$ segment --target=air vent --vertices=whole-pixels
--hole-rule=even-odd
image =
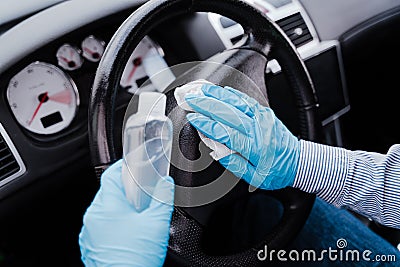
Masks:
[[[5,140],[2,136],[0,131],[0,181],[1,181],[7,178],[20,171],[20,167],[16,159],[12,153],[10,148],[7,144]]]
[[[239,35],[230,39],[233,45],[237,44],[237,43],[243,39],[244,35],[242,34],[240,35]]]
[[[299,47],[313,40],[313,38],[305,22],[300,13],[296,13],[294,14],[277,21],[277,23],[286,34],[292,42],[296,47]]]

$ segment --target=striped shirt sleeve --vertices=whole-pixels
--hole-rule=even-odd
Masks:
[[[358,213],[387,226],[391,227],[400,228],[400,145],[395,145],[390,148],[386,155],[382,154],[360,151],[352,151],[341,148],[328,146],[302,140],[300,143],[301,148],[300,153],[299,165],[294,184],[294,187],[307,192],[317,194],[317,196],[338,207],[343,207],[351,209]]]

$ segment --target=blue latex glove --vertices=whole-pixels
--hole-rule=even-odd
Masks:
[[[129,203],[125,196],[121,177],[122,165],[122,161],[120,160],[105,171],[101,179],[101,187],[87,211],[84,217],[84,225],[79,236],[79,244],[81,249],[82,259],[86,266],[162,266],[166,255],[169,236],[170,221],[173,208],[174,189],[172,177],[166,177],[160,180],[155,188],[154,194],[165,200],[168,204],[153,199],[149,208],[139,213]]]
[[[299,142],[275,115],[271,109],[260,104],[254,99],[234,89],[227,87],[223,88],[218,86],[204,84],[201,89],[205,96],[193,95],[186,95],[186,101],[197,113],[188,114],[187,118],[192,125],[206,136],[223,144],[240,154],[233,154],[223,158],[219,161],[224,167],[256,188],[271,190],[279,189],[293,185],[298,166],[300,146]]]

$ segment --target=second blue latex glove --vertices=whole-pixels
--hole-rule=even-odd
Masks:
[[[270,108],[262,106],[254,99],[232,88],[205,84],[201,88],[205,96],[188,95],[185,100],[197,113],[188,114],[187,118],[192,125],[206,136],[225,145],[240,154],[233,154],[223,158],[219,161],[224,167],[256,188],[271,190],[279,189],[293,185],[298,166],[300,146],[299,141],[274,114]]]
[[[87,211],[84,217],[84,225],[79,236],[79,244],[81,249],[82,259],[86,267],[103,266],[162,266],[165,259],[168,245],[170,222],[173,209],[174,189],[174,183],[172,177],[165,177],[158,182],[153,192],[161,202],[153,198],[149,208],[140,213],[126,200],[121,178],[122,166],[122,161],[120,160],[107,169],[103,174],[101,180],[101,187]]]

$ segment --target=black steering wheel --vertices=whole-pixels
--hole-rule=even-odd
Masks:
[[[177,154],[175,162],[185,162],[199,157],[199,138],[196,131],[186,121],[186,112],[178,108],[173,95],[173,90],[175,86],[201,78],[220,85],[229,85],[249,95],[268,107],[265,73],[268,58],[272,57],[278,60],[286,76],[295,96],[300,128],[300,138],[317,141],[320,135],[320,121],[317,115],[317,102],[314,89],[309,75],[294,46],[276,24],[255,8],[239,0],[152,0],[143,5],[128,18],[118,30],[108,45],[97,71],[91,96],[89,110],[89,137],[92,160],[98,176],[111,164],[118,159],[114,143],[113,126],[115,101],[120,80],[125,64],[141,39],[160,23],[172,17],[197,12],[214,12],[235,20],[244,27],[247,40],[242,46],[225,51],[208,60],[228,67],[209,68],[207,63],[198,65],[177,79],[166,93],[168,99],[166,113],[179,131],[174,133],[174,150],[179,149],[183,152]],[[296,236],[306,221],[313,205],[316,196],[291,188],[269,192],[258,190],[252,194],[248,192],[243,182],[239,182],[229,193],[216,201],[200,207],[176,206],[172,217],[168,254],[166,265],[177,266],[253,266],[264,265],[268,263],[259,261],[256,254],[267,245],[269,249],[279,249],[288,245]],[[235,204],[265,194],[272,196],[282,202],[283,212],[279,222],[268,232],[260,232],[256,237],[235,245],[231,238],[235,233],[235,229],[229,231],[225,230],[235,228],[229,224],[233,216],[226,215],[227,210],[239,212]],[[184,170],[172,165],[170,173],[177,185],[197,186],[211,181],[226,171],[218,163],[214,162],[203,171],[192,171],[190,166]],[[188,203],[195,197],[189,193],[181,194],[177,191],[175,198]],[[232,68],[246,74],[249,79],[232,79]],[[245,225],[250,230],[254,225]],[[219,224],[220,228],[215,228],[213,224]]]

